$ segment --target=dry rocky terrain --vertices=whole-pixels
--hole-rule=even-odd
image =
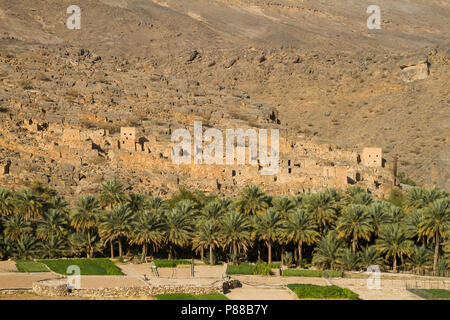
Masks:
[[[382,11],[382,30],[368,30],[366,25],[368,1],[296,1],[222,0],[218,1],[78,0],[82,15],[81,30],[68,30],[65,24],[68,15],[66,9],[73,1],[0,1],[0,185],[17,189],[36,179],[46,183],[70,198],[82,193],[95,192],[102,181],[115,177],[123,181],[129,189],[163,195],[171,193],[181,185],[231,196],[249,183],[261,184],[266,191],[285,194],[319,190],[328,187],[345,188],[350,184],[360,185],[379,196],[386,196],[393,182],[392,169],[393,157],[397,154],[399,170],[421,184],[450,189],[449,178],[449,27],[450,5],[446,0],[376,1]],[[252,166],[174,165],[170,159],[171,133],[178,128],[192,128],[195,120],[202,121],[204,128],[272,128],[280,130],[280,171],[276,176],[264,177]],[[374,152],[384,159],[380,165],[368,165],[365,147],[382,147],[382,153]],[[132,133],[132,141],[123,141],[123,133]]]

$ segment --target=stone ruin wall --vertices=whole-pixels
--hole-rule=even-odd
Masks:
[[[132,127],[122,127],[119,133],[111,134],[107,129],[83,129],[73,126],[67,129],[67,122],[47,122],[34,119],[26,119],[20,125],[36,140],[38,145],[32,147],[22,144],[18,147],[19,142],[12,149],[19,150],[19,160],[14,156],[0,162],[0,182],[19,188],[24,181],[35,179],[48,183],[58,191],[65,193],[69,189],[74,194],[82,192],[94,192],[102,181],[113,175],[103,171],[119,172],[137,177],[141,184],[132,188],[145,191],[154,186],[164,186],[165,190],[176,191],[180,186],[233,196],[248,184],[259,184],[265,191],[277,194],[294,194],[302,192],[315,192],[330,187],[345,191],[349,185],[356,184],[379,196],[383,196],[387,194],[392,184],[392,174],[382,162],[382,148],[364,148],[362,152],[343,150],[328,144],[316,144],[295,136],[290,136],[286,139],[280,133],[280,167],[278,173],[272,176],[261,176],[256,165],[174,165],[169,157],[173,145],[170,141],[171,129],[163,131],[145,127],[139,131]],[[45,163],[44,167],[33,166],[33,161],[37,156]],[[87,167],[93,167],[93,175],[82,171]],[[245,151],[248,163],[248,150]]]

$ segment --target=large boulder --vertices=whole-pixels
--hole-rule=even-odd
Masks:
[[[426,79],[429,75],[429,63],[427,58],[422,58],[418,59],[414,59],[404,60],[400,66],[401,70],[399,75],[401,79],[405,82],[413,82],[413,81]]]

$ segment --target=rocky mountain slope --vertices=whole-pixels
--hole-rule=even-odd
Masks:
[[[267,115],[275,110],[279,123],[277,127],[314,143],[331,143],[350,150],[371,146],[381,147],[388,164],[398,155],[400,171],[422,184],[450,189],[449,154],[449,29],[450,3],[442,0],[377,1],[382,13],[382,30],[368,30],[366,8],[372,1],[221,0],[217,1],[157,0],[78,0],[82,13],[81,30],[68,30],[65,24],[68,15],[66,9],[73,1],[0,1],[0,112],[2,131],[0,161],[18,158],[21,153],[39,155],[23,120],[35,119],[40,123],[48,123],[50,119],[88,128],[103,128],[117,132],[121,126],[142,126],[143,121],[151,121],[152,133],[165,132],[181,123],[186,126],[195,118],[216,125],[264,125]],[[34,160],[30,160],[28,171],[49,177],[55,172],[51,160],[43,160],[32,170]],[[213,122],[218,112],[228,120]],[[71,168],[57,168],[61,176]],[[94,164],[100,168],[104,165],[99,157]]]

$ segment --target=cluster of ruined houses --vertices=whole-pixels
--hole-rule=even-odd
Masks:
[[[232,193],[243,186],[254,183],[263,186],[268,192],[281,193],[294,193],[321,190],[328,187],[344,190],[351,184],[357,184],[375,193],[382,184],[391,186],[392,175],[384,166],[381,148],[365,148],[360,152],[339,149],[329,145],[319,145],[293,137],[283,140],[280,146],[280,168],[276,175],[263,176],[258,173],[258,166],[244,165],[201,165],[189,164],[174,165],[170,159],[171,145],[170,140],[153,137],[139,137],[135,127],[121,127],[119,136],[110,134],[106,129],[91,130],[87,129],[65,128],[59,124],[41,125],[35,122],[26,122],[25,125],[31,130],[45,132],[41,143],[46,156],[58,162],[71,164],[74,168],[87,163],[104,163],[105,167],[112,166],[126,170],[131,169],[136,172],[160,170],[162,176],[167,175],[167,179],[176,177],[176,183],[213,192]],[[1,163],[0,173],[4,175],[9,173],[10,161]]]

